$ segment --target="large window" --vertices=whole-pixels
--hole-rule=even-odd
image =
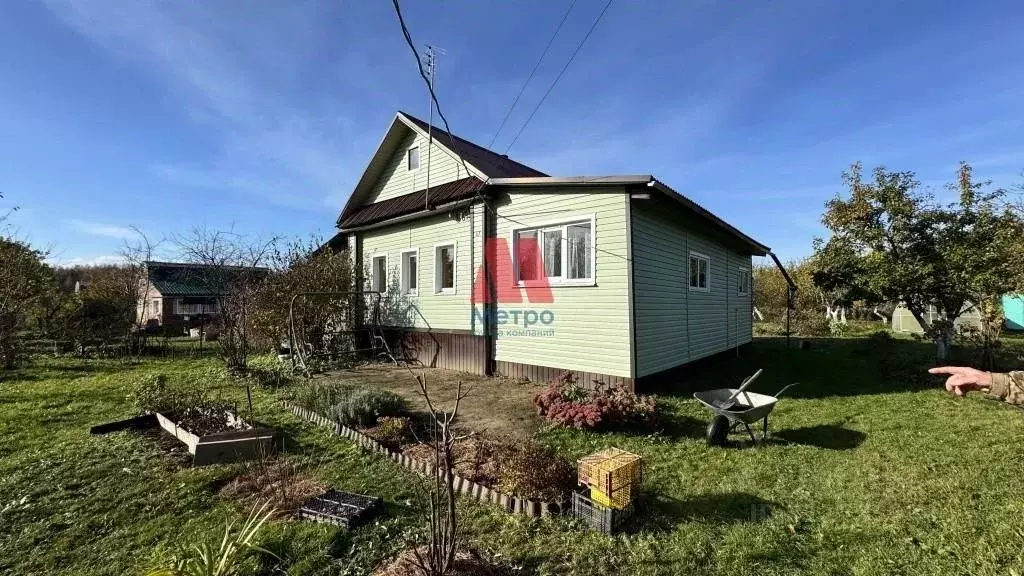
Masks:
[[[380,255],[378,256],[373,256],[371,260],[371,290],[382,293],[387,291],[387,255]]]
[[[418,289],[418,249],[407,250],[402,252],[401,269],[401,285],[403,294],[417,295]]]
[[[556,284],[591,284],[594,280],[594,260],[595,254],[593,218],[582,221],[562,223],[532,228],[515,230],[513,238],[516,282],[521,283],[547,278],[549,282]]]
[[[413,147],[408,149],[407,156],[407,166],[408,170],[412,171],[418,169],[420,164],[419,153],[418,147]]]
[[[440,294],[454,294],[456,287],[456,244],[447,244],[435,246],[434,270],[435,280],[434,292]]]
[[[748,295],[750,292],[750,288],[751,274],[749,269],[744,267],[739,267],[737,271],[737,293],[740,295]]]
[[[708,292],[710,288],[709,278],[710,260],[707,256],[692,251],[689,256],[689,290]]]

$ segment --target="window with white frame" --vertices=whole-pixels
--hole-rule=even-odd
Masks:
[[[588,284],[594,281],[594,263],[595,251],[593,218],[568,222],[516,230],[513,236],[515,271],[516,282],[520,283],[538,280],[542,277],[555,284]]]
[[[155,316],[160,314],[160,300],[154,298],[151,302],[151,314]]]
[[[410,171],[416,170],[420,167],[419,151],[418,147],[413,147],[407,150],[407,169]]]
[[[377,255],[372,257],[371,262],[371,290],[382,293],[387,292],[387,255]]]
[[[737,271],[737,293],[740,295],[747,295],[750,291],[750,270],[744,267],[739,267]]]
[[[434,261],[434,292],[440,294],[454,294],[456,286],[456,244],[446,244],[435,246]]]
[[[418,250],[407,250],[402,252],[401,269],[401,286],[403,294],[417,295],[418,289]]]
[[[710,260],[707,256],[692,251],[689,256],[689,290],[708,292],[710,287],[709,280]]]

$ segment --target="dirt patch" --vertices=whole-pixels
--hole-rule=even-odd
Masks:
[[[448,573],[452,576],[505,576],[511,572],[503,567],[494,565],[474,551],[457,552],[453,569]],[[424,572],[417,567],[416,556],[412,549],[403,552],[396,558],[383,565],[373,572],[371,576],[423,576]],[[425,556],[425,547],[420,547],[420,556]]]
[[[293,462],[279,458],[251,464],[246,471],[233,479],[220,490],[221,497],[249,505],[258,502],[270,501],[272,506],[280,515],[289,516],[294,514],[301,504],[313,497],[323,493],[326,488],[324,484],[301,473]]]
[[[498,483],[498,461],[500,445],[491,441],[479,439],[465,439],[456,443],[454,448],[455,470],[458,475],[479,484],[492,488],[496,487]],[[402,452],[407,456],[432,463],[436,465],[434,449],[429,445],[425,444],[417,444],[407,448]]]
[[[546,385],[497,377],[491,378],[441,369],[414,368],[413,373],[424,375],[432,401],[437,409],[450,408],[454,401],[459,382],[463,382],[463,389],[470,391],[460,405],[458,426],[476,432],[485,438],[498,439],[509,438],[521,440],[531,437],[541,424],[532,403],[534,396]],[[335,371],[317,378],[320,382],[328,383],[333,382],[371,386],[391,391],[403,397],[414,411],[425,411],[426,407],[413,374],[403,366],[373,364],[348,370]]]

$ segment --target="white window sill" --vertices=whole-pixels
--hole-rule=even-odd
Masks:
[[[563,287],[596,287],[597,285],[596,281],[592,280],[579,280],[557,281],[550,281],[545,284],[541,280],[525,282],[521,281],[516,283],[515,286],[519,288],[535,288],[548,286],[552,288]]]
[[[707,288],[702,288],[690,286],[688,291],[694,292],[709,293],[711,289]]]
[[[451,288],[447,289],[435,290],[434,294],[437,295],[453,295],[457,294],[454,288]]]

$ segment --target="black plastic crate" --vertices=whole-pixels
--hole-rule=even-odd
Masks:
[[[623,509],[614,509],[606,507],[594,501],[585,493],[574,491],[572,495],[572,508],[573,516],[582,520],[592,529],[607,535],[611,535],[625,523],[633,514],[633,505]]]
[[[374,497],[344,492],[336,490],[330,490],[321,496],[313,498],[300,507],[297,514],[301,518],[313,521],[351,527],[373,515],[381,507],[381,500]]]

